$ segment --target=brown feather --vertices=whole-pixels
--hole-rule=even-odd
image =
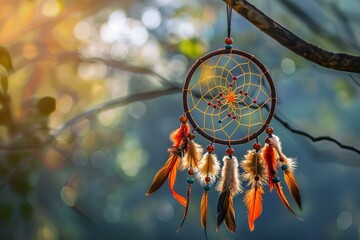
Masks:
[[[248,212],[248,220],[249,228],[252,232],[254,229],[254,223],[257,218],[261,215],[262,209],[262,196],[264,192],[261,186],[255,185],[252,189],[247,191],[244,198],[244,202],[247,208]]]
[[[201,222],[201,224],[204,230],[206,238],[207,240],[207,233],[206,226],[208,210],[208,191],[205,190],[202,196],[200,208]]]
[[[188,144],[189,146],[186,152],[184,157],[181,162],[180,170],[184,170],[189,168],[191,167],[194,169],[198,169],[198,167],[201,162],[202,158],[202,154],[203,150],[201,146],[193,141],[190,141]]]
[[[292,197],[296,202],[301,210],[301,200],[300,191],[295,178],[293,174],[290,170],[286,169],[284,172],[284,177],[286,184],[287,185]]]
[[[297,215],[291,208],[289,203],[284,193],[281,185],[280,182],[274,182],[274,186],[279,197],[282,202],[293,215],[300,220],[303,221],[303,219],[302,219],[298,216]]]
[[[223,191],[220,196],[218,200],[217,209],[217,226],[216,228],[217,232],[224,219],[226,218],[229,207],[229,196],[231,195],[229,190],[228,189],[224,191]]]
[[[158,190],[164,183],[168,178],[171,171],[174,167],[176,162],[177,162],[178,158],[176,155],[170,154],[169,158],[168,159],[164,165],[157,173],[155,176],[151,185],[146,193],[146,195],[150,195],[154,192]]]
[[[235,213],[233,205],[233,197],[230,193],[228,203],[229,201],[228,211],[226,215],[225,221],[224,221],[226,226],[230,232],[234,233],[236,229],[235,217]]]
[[[188,184],[188,188],[186,202],[183,218],[181,223],[178,229],[177,228],[177,232],[179,232],[183,225],[186,219],[188,211],[189,204],[190,200],[191,190],[191,184]]]

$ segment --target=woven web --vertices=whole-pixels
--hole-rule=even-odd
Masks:
[[[264,124],[270,112],[264,106],[271,103],[271,96],[269,83],[261,69],[254,62],[247,58],[240,55],[230,53],[216,55],[204,61],[200,59],[201,63],[197,68],[193,74],[187,90],[188,94],[187,99],[189,112],[200,129],[212,138],[221,139],[226,141],[230,141],[245,138],[249,141],[250,135],[258,131]]]

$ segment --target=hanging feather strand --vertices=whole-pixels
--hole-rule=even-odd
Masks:
[[[235,214],[233,206],[233,197],[237,194],[242,192],[240,181],[238,174],[238,162],[237,158],[233,156],[234,151],[231,147],[226,150],[228,156],[223,157],[224,165],[221,172],[221,178],[217,186],[216,185],[216,190],[221,193],[218,201],[217,210],[217,231],[224,220],[226,225],[230,232],[235,232],[236,227],[235,220]]]
[[[253,145],[254,150],[249,150],[246,156],[245,155],[241,165],[244,170],[243,179],[249,182],[247,184],[253,187],[245,193],[244,202],[247,208],[248,212],[248,220],[249,228],[252,232],[254,229],[254,223],[257,218],[260,217],[262,210],[262,196],[264,192],[261,186],[267,183],[267,177],[265,161],[262,157],[260,152],[261,146],[258,142]]]
[[[212,185],[215,181],[219,173],[220,169],[220,164],[218,160],[216,155],[212,154],[214,150],[214,145],[207,145],[207,152],[204,154],[200,164],[199,165],[199,170],[196,176],[200,183],[200,184],[204,186],[204,190],[201,201],[200,208],[200,218],[202,227],[203,227],[206,239],[207,239],[207,230],[206,226],[208,210],[208,192],[211,188]]]
[[[188,168],[188,171],[189,177],[187,180],[188,184],[188,188],[187,192],[186,203],[183,218],[181,223],[177,231],[178,232],[184,224],[187,214],[190,201],[191,191],[191,186],[195,181],[193,177],[193,175],[198,169],[199,164],[201,164],[203,150],[200,145],[194,142],[193,140],[195,137],[193,133],[189,133],[187,136],[188,140],[188,143],[187,150],[182,161],[180,169],[183,170]]]
[[[271,145],[273,145],[277,151],[277,152],[279,156],[279,163],[284,173],[284,176],[285,182],[289,190],[292,197],[295,201],[301,210],[301,199],[300,190],[297,183],[295,178],[294,173],[296,167],[296,163],[295,159],[286,157],[284,153],[282,151],[281,143],[277,135],[272,135],[272,138],[269,138]]]
[[[187,118],[185,116],[181,116],[180,119],[181,124],[179,128],[173,131],[170,135],[170,139],[173,143],[172,147],[168,150],[170,154],[168,159],[162,168],[156,174],[153,181],[146,194],[146,195],[150,195],[159,189],[164,183],[168,178],[169,182],[168,186],[173,196],[181,205],[186,206],[188,201],[182,196],[175,191],[174,187],[176,179],[177,171],[179,168],[180,162],[180,158],[184,155],[187,150],[187,136],[190,132],[190,128],[187,122]]]

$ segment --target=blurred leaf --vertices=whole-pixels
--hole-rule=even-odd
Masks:
[[[0,205],[0,224],[2,225],[6,225],[10,223],[11,222],[14,210],[14,208],[12,204],[7,202],[1,202]]]
[[[0,46],[0,64],[4,66],[7,70],[9,72],[13,71],[13,66],[9,51],[4,47]]]
[[[37,107],[40,114],[44,115],[48,115],[55,111],[56,107],[56,100],[52,97],[44,97],[38,100]]]
[[[205,48],[203,43],[200,39],[196,38],[192,38],[194,39],[185,39],[180,42],[179,47],[179,51],[185,55],[191,58],[195,58],[201,55],[205,52]]]
[[[22,217],[26,219],[30,219],[32,217],[33,213],[33,208],[31,204],[27,201],[22,202],[19,206],[19,211]]]

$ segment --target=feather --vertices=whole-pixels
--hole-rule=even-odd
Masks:
[[[229,198],[231,194],[229,189],[223,191],[220,196],[218,200],[217,209],[217,225],[216,229],[218,232],[219,227],[226,217],[229,207]]]
[[[207,234],[206,225],[208,210],[208,191],[204,191],[203,195],[202,196],[200,208],[201,224],[204,230],[206,238],[207,240]]]
[[[172,141],[173,145],[174,146],[179,147],[181,144],[183,140],[183,137],[188,135],[190,131],[190,127],[186,122],[185,124],[181,124],[179,128],[173,131],[170,135],[170,140]]]
[[[253,185],[256,175],[259,179],[259,181],[258,181],[261,185],[266,184],[268,179],[267,175],[267,171],[265,162],[260,152],[257,152],[253,150],[249,150],[247,154],[245,155],[243,160],[241,162],[241,166],[244,170],[244,173],[242,174],[242,178],[247,181],[248,181],[248,185]]]
[[[217,231],[224,220],[227,227],[231,232],[234,232],[236,227],[235,222],[235,214],[233,206],[233,197],[242,191],[238,174],[238,162],[236,157],[231,157],[233,158],[227,156],[223,157],[224,165],[221,172],[221,178],[219,182],[216,187],[216,190],[220,192],[221,194],[218,201],[217,210]]]
[[[220,171],[220,164],[218,160],[216,155],[206,152],[203,156],[202,160],[200,162],[198,171],[196,175],[197,178],[201,184],[208,184],[205,182],[205,178],[209,176],[210,180],[209,184],[213,184],[215,181]]]
[[[285,170],[284,171],[284,177],[286,184],[288,187],[292,197],[295,201],[301,210],[302,206],[301,205],[301,198],[300,191],[294,176],[292,172],[288,169],[287,169]]]
[[[177,193],[174,189],[175,182],[177,174],[177,166],[175,168],[174,166],[170,172],[168,179],[169,180],[168,183],[169,188],[174,198],[182,205],[186,207],[187,203],[187,201],[184,197]],[[175,165],[180,165],[179,164],[179,161],[176,161]],[[179,159],[178,157],[177,159]]]
[[[281,143],[279,138],[275,135],[273,135],[273,139],[270,140],[271,144],[274,146],[277,151],[279,155],[279,162],[281,166],[287,165],[283,169],[285,182],[289,190],[292,197],[295,201],[301,210],[301,198],[300,191],[295,178],[294,173],[296,167],[296,163],[295,159],[291,158],[288,158],[282,151]]]
[[[221,178],[216,187],[216,190],[221,193],[225,191],[226,190],[230,190],[231,194],[234,196],[237,194],[242,192],[242,190],[238,173],[238,161],[236,157],[232,156],[232,159],[227,156],[223,157],[224,165],[221,172]]]
[[[183,218],[181,223],[177,230],[177,232],[179,232],[183,225],[186,219],[188,211],[189,204],[190,200],[191,190],[191,184],[188,184],[188,188],[186,202]]]
[[[250,230],[253,231],[254,229],[254,223],[257,218],[261,215],[262,209],[262,196],[264,192],[261,186],[257,185],[254,185],[252,189],[247,191],[244,198],[244,202],[247,208],[248,212],[248,222]]]
[[[229,199],[228,211],[225,220],[225,224],[229,231],[233,233],[235,232],[236,228],[235,217],[235,213],[233,205],[233,198],[232,194],[230,194]]]
[[[271,146],[273,145],[266,144],[265,145],[262,151],[262,155],[264,160],[265,160],[267,168],[269,185],[271,192],[273,189],[273,171],[276,171],[277,162],[276,164],[277,158],[277,154],[275,151],[274,147]],[[270,137],[269,139],[271,139]]]
[[[281,185],[280,182],[276,182],[275,181],[274,186],[279,197],[282,202],[293,215],[300,220],[303,221],[303,219],[302,219],[298,216],[297,215],[291,208],[289,203],[284,193]]]
[[[193,169],[197,169],[202,159],[202,154],[203,150],[201,146],[193,141],[190,141],[188,145],[189,145],[184,157],[181,162],[180,170],[184,170],[189,168],[192,167]]]
[[[178,159],[178,156],[171,154],[170,155],[168,159],[164,165],[157,173],[155,176],[151,185],[146,193],[146,195],[150,195],[154,192],[158,190],[164,183],[168,178],[170,173],[174,167]]]

